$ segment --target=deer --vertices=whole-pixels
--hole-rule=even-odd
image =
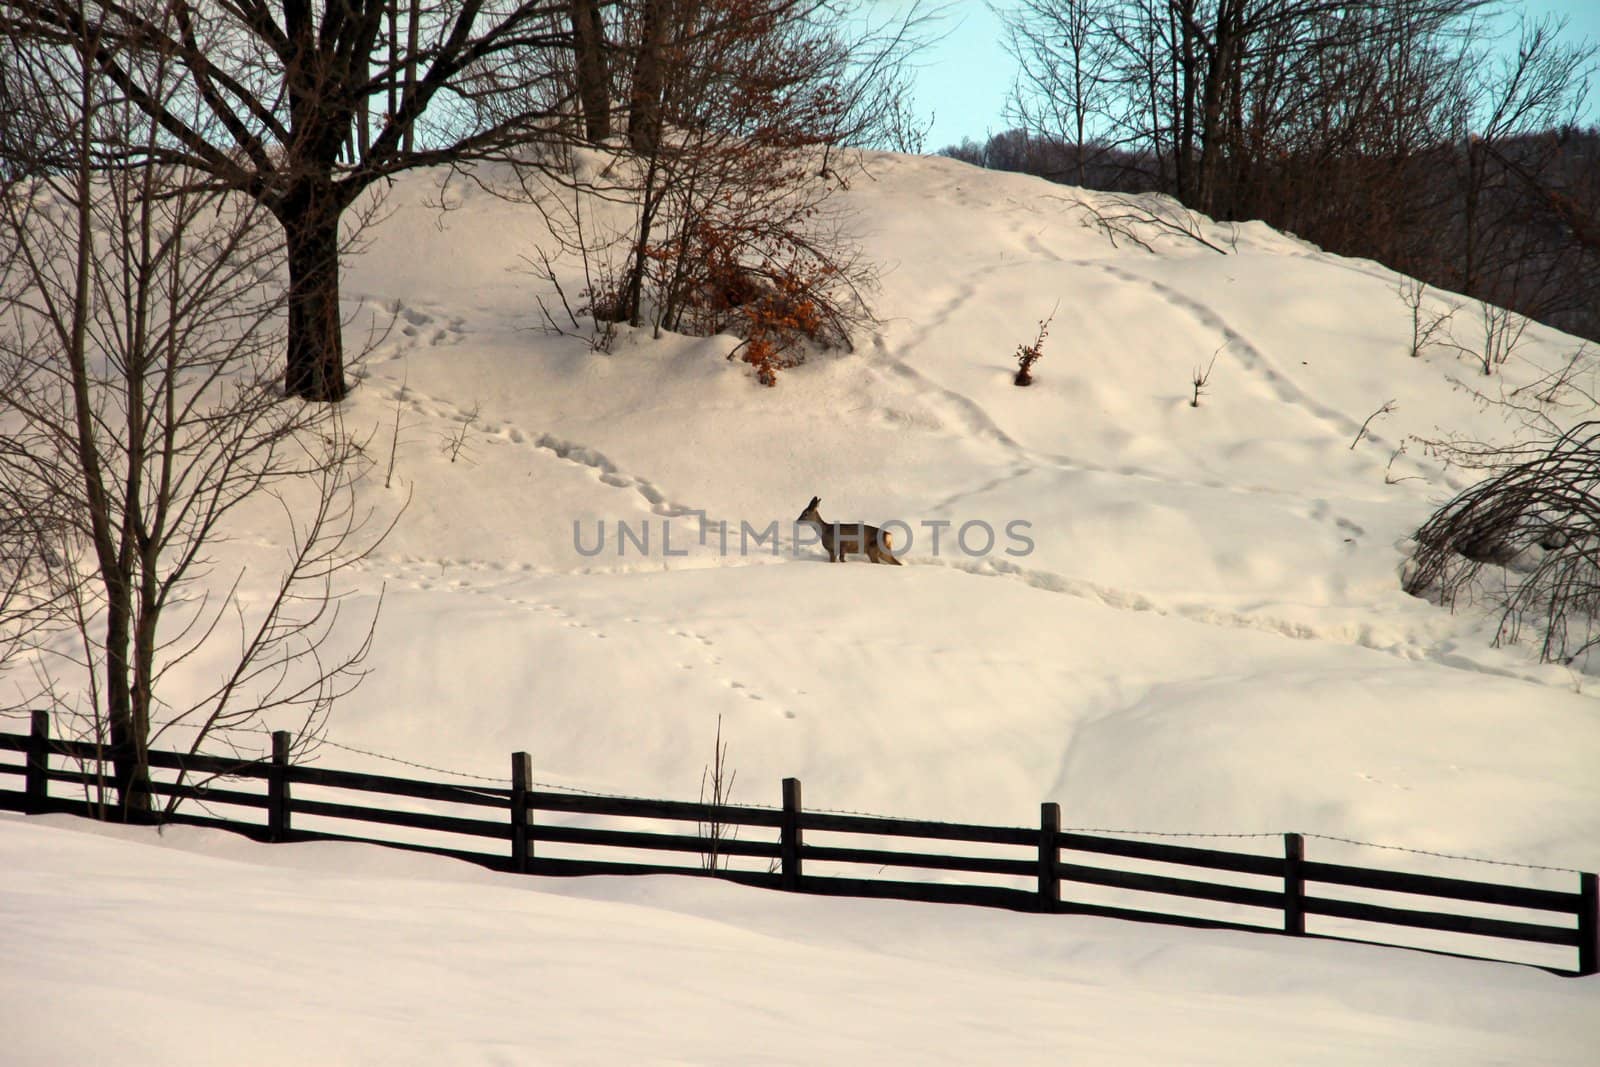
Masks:
[[[828,523],[819,514],[820,497],[814,496],[795,522],[809,524],[818,530],[822,544],[828,554],[830,562],[844,562],[847,554],[865,555],[871,563],[902,565],[888,550],[892,547],[891,535],[877,527],[859,523]]]

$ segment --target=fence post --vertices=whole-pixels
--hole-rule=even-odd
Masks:
[[[1298,936],[1305,934],[1305,899],[1303,866],[1304,858],[1304,844],[1302,835],[1295,833],[1285,833],[1284,838],[1285,861],[1284,866],[1284,933]]]
[[[532,776],[531,753],[515,751],[512,755],[511,822],[512,854],[512,868],[515,873],[528,873],[533,852],[530,831],[531,823],[528,804],[528,794],[531,788]]]
[[[47,710],[34,710],[31,714],[31,733],[26,755],[25,789],[26,793],[25,810],[32,815],[46,811],[48,792],[48,767],[50,716]]]
[[[781,889],[795,893],[801,890],[802,862],[801,858],[802,834],[800,823],[802,800],[801,781],[796,778],[784,778],[782,785],[783,808],[780,835],[781,875]]]
[[[1582,873],[1580,877],[1580,899],[1578,919],[1579,943],[1579,962],[1578,973],[1585,976],[1600,973],[1600,877],[1593,873]]]
[[[1040,832],[1038,847],[1038,909],[1042,912],[1054,912],[1059,910],[1059,853],[1060,805],[1054,802],[1041,803]]]
[[[287,841],[291,828],[291,795],[289,779],[290,757],[292,738],[290,731],[281,731],[272,732],[272,758],[268,776],[268,836],[270,841],[276,843]]]

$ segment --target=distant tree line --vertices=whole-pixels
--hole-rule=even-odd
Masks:
[[[1164,192],[1220,220],[1260,219],[1340,254],[1368,257],[1441,287],[1499,304],[1587,338],[1600,339],[1600,130],[1581,124],[1598,53],[1594,42],[1573,41],[1558,18],[1509,20],[1509,9],[1493,0],[1023,0],[1003,14],[1008,46],[1020,69],[1010,109],[1014,127],[979,144],[968,140],[942,153],[977,164],[1107,190]]]

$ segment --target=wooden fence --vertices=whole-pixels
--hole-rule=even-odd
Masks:
[[[363,842],[454,857],[501,871],[546,875],[697,874],[789,892],[954,903],[1395,945],[1401,931],[1459,938],[1461,944],[1400,945],[1484,959],[1504,959],[1506,950],[1480,950],[1483,941],[1554,947],[1569,962],[1543,966],[1561,975],[1594,975],[1600,968],[1600,893],[1594,873],[1561,875],[1577,883],[1574,890],[1539,888],[1315,861],[1307,857],[1303,835],[1283,834],[1280,854],[1264,855],[1061,830],[1060,807],[1045,802],[1038,826],[1014,827],[924,821],[805,810],[798,779],[784,779],[781,809],[551,792],[533,788],[529,754],[514,753],[510,788],[454,785],[291,764],[288,733],[273,734],[273,756],[263,761],[152,751],[150,767],[182,775],[152,784],[159,796],[258,813],[245,819],[178,811],[165,822],[224,829],[267,842],[332,841]],[[25,754],[22,764],[0,763],[0,785],[21,776],[23,789],[0,788],[0,810],[97,815],[93,800],[109,777],[106,752],[94,744],[49,738],[47,715],[35,713],[30,734],[0,733],[0,750]],[[1165,908],[1089,902],[1090,889],[1118,891],[1135,899],[1225,904],[1236,917],[1204,917]],[[347,823],[385,826],[456,839],[458,844],[393,840],[320,828]],[[650,830],[570,824],[584,818],[649,824]],[[400,809],[420,803],[476,810],[470,815]],[[388,803],[350,803],[350,794],[380,795]],[[662,822],[694,825],[693,831],[662,832]],[[1184,876],[1128,868],[1182,868]],[[741,828],[768,836],[763,840],[741,840]],[[877,876],[891,868],[914,873],[888,879]],[[1357,890],[1393,902],[1352,899]],[[869,844],[818,844],[818,837]],[[623,859],[593,859],[595,851],[623,855]],[[1308,931],[1307,918],[1331,927]],[[256,792],[238,787],[247,782],[263,783]],[[1088,860],[1065,863],[1063,852]]]

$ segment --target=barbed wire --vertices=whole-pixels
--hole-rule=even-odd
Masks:
[[[338,749],[434,773],[494,783],[510,788],[514,781],[508,777],[489,776],[443,768],[413,761],[368,749],[361,748],[323,738],[318,742]],[[536,788],[570,793],[594,798],[644,802],[661,799],[627,794],[596,791],[568,785],[530,780],[529,785]],[[725,806],[758,807],[763,805],[744,804]],[[775,807],[770,810],[781,810]]]
[[[334,741],[325,737],[317,739],[316,744],[328,746],[345,751],[378,759],[419,770],[461,778],[507,785],[511,784],[511,778],[490,776],[438,767]]]
[[[1572,868],[1488,859],[1474,856],[1419,849],[1401,846],[1368,842],[1331,835],[1315,833],[1302,833],[1302,837],[1335,842],[1363,847],[1465,862],[1529,870],[1574,874],[1583,874],[1587,872]]]
[[[1376,849],[1450,860],[1525,870],[1582,875],[1587,872],[1574,868],[1488,859],[1481,857],[1365,841],[1321,833],[1298,832],[1300,837]],[[1281,840],[1288,832],[1225,832],[1165,831],[1096,827],[1061,827],[1058,832],[1124,837],[1153,837],[1177,839],[1203,839],[1226,840],[1264,839]],[[805,811],[823,814],[831,814],[898,821],[917,821],[906,817],[859,810],[807,807]],[[1029,830],[1036,827],[1017,826],[1009,829]]]
[[[823,814],[829,814],[900,821],[906,820],[906,816],[895,816],[874,812],[845,809],[834,809],[830,808],[806,806],[803,810],[808,813]]]
[[[1247,833],[1171,832],[1088,827],[1060,827],[1059,832],[1109,835],[1116,836],[1151,836],[1155,837],[1232,839],[1255,838],[1281,838],[1282,834],[1269,832]],[[838,809],[806,806],[805,811],[809,813],[830,814],[899,821],[931,821],[927,820],[913,820],[903,815],[892,815],[876,812],[846,809]],[[1038,830],[1038,826],[1011,826],[1005,828],[1020,830]]]
[[[1272,832],[1194,832],[1160,831],[1108,828],[1074,827],[1063,827],[1060,832],[1112,836],[1208,839],[1281,839],[1284,834]]]

